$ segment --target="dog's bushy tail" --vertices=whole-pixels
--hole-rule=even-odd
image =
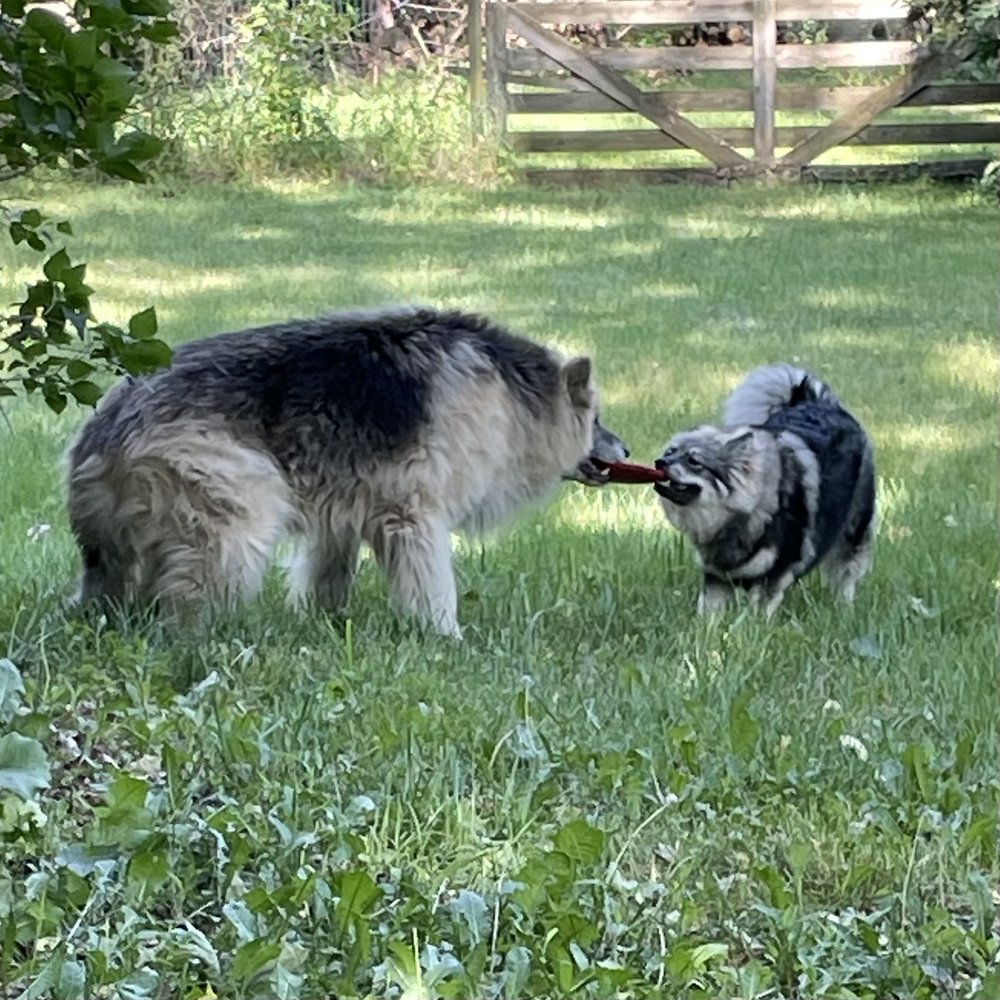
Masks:
[[[840,405],[839,400],[828,385],[803,369],[786,363],[759,367],[751,372],[726,400],[723,406],[723,422],[728,427],[762,425],[772,415],[780,410],[806,402],[824,402],[834,406]]]

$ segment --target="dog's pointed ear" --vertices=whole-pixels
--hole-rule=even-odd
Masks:
[[[725,458],[734,463],[745,461],[753,452],[754,433],[751,429],[728,440],[722,447],[722,453]]]
[[[592,373],[592,364],[589,357],[577,357],[569,360],[563,365],[562,372],[570,400],[576,406],[583,408],[591,406],[593,402],[593,392],[591,383]]]

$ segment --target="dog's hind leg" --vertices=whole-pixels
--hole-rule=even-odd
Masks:
[[[848,602],[853,602],[859,581],[870,571],[874,561],[874,520],[868,522],[856,540],[846,535],[827,556],[821,566],[821,572],[826,584]]]
[[[326,527],[308,536],[301,544],[290,569],[291,588],[294,599],[311,601],[324,610],[335,612],[341,612],[347,605],[357,571],[361,536],[351,527],[345,526],[337,529]]]
[[[440,633],[458,638],[462,635],[457,619],[457,594],[452,565],[450,535],[447,525],[437,516],[408,507],[386,508],[365,524],[365,539],[373,549],[376,559],[386,575],[394,603],[403,610],[415,614],[427,621]]]
[[[876,527],[876,492],[873,463],[870,452],[864,456],[862,471],[853,495],[844,531],[819,568],[827,585],[847,601],[853,602],[858,583],[870,570],[874,561],[874,539]]]

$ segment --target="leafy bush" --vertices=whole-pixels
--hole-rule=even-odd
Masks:
[[[465,83],[432,60],[419,69],[388,69],[367,79],[344,65],[355,23],[352,12],[339,12],[324,0],[306,0],[290,8],[283,0],[255,0],[231,24],[227,39],[232,54],[214,77],[194,85],[184,69],[186,57],[179,42],[148,64],[141,109],[135,121],[166,140],[157,166],[162,173],[197,179],[229,179],[295,175],[347,178],[381,182],[416,181],[473,182],[492,179],[497,168],[495,147],[474,130]]]
[[[39,167],[89,169],[103,175],[141,183],[146,177],[141,165],[158,154],[162,145],[145,131],[118,129],[135,93],[133,61],[142,44],[161,44],[174,33],[167,0],[121,0],[74,4],[63,9],[27,8],[24,0],[4,0],[0,5],[0,181],[22,176]],[[68,222],[55,223],[35,207],[19,208],[0,201],[0,217],[13,243],[47,255],[41,278],[28,286],[26,298],[0,319],[0,398],[40,391],[51,408],[61,412],[70,397],[93,406],[103,390],[90,376],[100,371],[139,373],[169,361],[170,348],[156,339],[156,318],[152,309],[132,318],[127,332],[108,323],[96,323],[90,309],[91,288],[85,284],[85,265],[73,262],[58,241],[71,232]]]

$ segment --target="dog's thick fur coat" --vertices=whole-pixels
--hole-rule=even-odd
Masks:
[[[706,613],[724,608],[737,588],[749,590],[770,616],[780,604],[789,586],[819,564],[829,583],[847,599],[853,601],[857,584],[872,566],[875,519],[875,476],[872,444],[862,427],[824,383],[794,365],[778,364],[753,370],[724,403],[723,428],[703,427],[675,436],[656,464],[668,474],[667,480],[655,487],[668,520],[693,540],[705,571],[698,609]]]
[[[69,514],[84,564],[78,599],[150,603],[178,613],[251,595],[259,589],[276,543],[288,533],[300,540],[292,572],[293,592],[325,609],[341,610],[348,601],[362,541],[371,547],[398,605],[447,634],[460,634],[449,532],[482,532],[551,492],[563,477],[594,483],[588,455],[610,462],[626,454],[620,441],[599,425],[589,358],[563,359],[554,352],[513,335],[480,317],[424,308],[371,314],[344,314],[220,335],[180,346],[168,370],[118,384],[87,423],[69,453]]]

